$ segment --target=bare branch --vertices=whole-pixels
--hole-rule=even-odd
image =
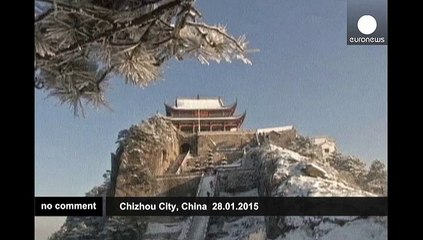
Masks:
[[[104,81],[105,80],[107,75],[114,69],[114,66],[112,66],[110,67],[104,71],[96,81],[97,87],[99,87],[100,83]]]
[[[175,28],[169,24],[161,19],[158,19],[158,21],[167,27],[168,27],[168,30],[172,30]]]
[[[161,45],[175,38],[173,37],[175,36],[171,36],[167,38],[165,38],[162,40],[158,42],[152,44],[155,46],[156,46],[156,47]]]

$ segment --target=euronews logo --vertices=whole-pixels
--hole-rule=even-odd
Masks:
[[[378,0],[374,1],[379,4],[368,5],[369,1],[359,1],[355,0],[353,5],[349,3],[353,0],[348,0],[348,28],[347,45],[387,45],[387,23],[386,4],[386,0]]]
[[[368,36],[366,35],[370,35],[374,33],[377,27],[377,22],[375,18],[373,16],[369,15],[364,15],[358,20],[357,25],[357,27],[360,33],[367,36],[355,37],[350,37],[349,40],[350,43],[378,43],[382,44],[385,43],[385,37],[378,37]]]

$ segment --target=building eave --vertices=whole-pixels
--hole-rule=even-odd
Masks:
[[[193,108],[185,108],[174,106],[169,105],[166,103],[164,103],[167,115],[171,113],[173,111],[195,111],[202,110],[217,111],[221,110],[226,111],[230,111],[231,115],[232,114],[235,112],[237,105],[237,101],[232,104],[233,105],[218,107],[220,108],[201,108],[197,109]]]
[[[218,117],[199,117],[201,118],[195,117],[176,117],[166,116],[166,118],[172,121],[199,121],[197,120],[204,121],[240,121],[241,125],[244,120],[246,115],[246,112],[245,112],[241,115],[236,116]]]
[[[171,113],[173,109],[172,106],[171,106],[166,103],[164,103],[165,106],[166,116],[171,116]]]

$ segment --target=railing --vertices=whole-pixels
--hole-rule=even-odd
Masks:
[[[202,172],[199,183],[197,189],[195,197],[196,195],[196,198],[199,194],[202,184],[204,177],[204,172]]]
[[[178,174],[178,175],[182,173],[183,164],[186,162],[189,157],[190,153],[190,150],[187,151],[189,152],[187,152],[179,165],[178,170],[177,168],[176,174]]]
[[[175,160],[169,167],[166,171],[165,175],[166,174],[174,174],[179,170],[180,166],[187,157],[189,153],[189,150],[187,153],[183,153],[178,155]]]
[[[187,237],[187,235],[191,228],[193,216],[189,216],[188,220],[187,221],[186,227],[182,229],[182,230],[179,236],[178,235],[178,240],[185,240]],[[201,175],[199,183],[197,187],[196,195],[194,196],[198,196],[202,185],[204,175],[204,171]]]
[[[197,134],[201,136],[210,135],[232,135],[249,134],[253,134],[257,132],[254,130],[239,130],[235,131],[204,131]]]
[[[216,152],[239,152],[244,150],[236,147],[231,147],[233,148],[218,148],[217,147]]]
[[[189,178],[198,177],[202,175],[198,173],[187,173],[185,174],[180,174],[178,175],[174,174],[170,174],[160,175],[156,176],[157,181],[158,180],[163,179],[176,179]]]

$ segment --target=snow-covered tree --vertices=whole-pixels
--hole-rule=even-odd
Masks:
[[[365,187],[365,182],[367,171],[365,162],[356,157],[352,156],[343,155],[340,153],[336,153],[331,156],[328,159],[329,164],[339,172],[344,179],[351,183],[357,184],[359,186],[364,189]]]
[[[385,164],[379,160],[374,160],[370,166],[369,171],[366,177],[367,188],[371,191],[374,192],[385,195],[387,194],[387,172]]]
[[[174,58],[181,60],[188,58],[196,58],[202,63],[207,64],[211,61],[225,61],[230,62],[235,59],[251,64],[247,56],[247,41],[245,37],[232,37],[223,25],[209,25],[203,22],[201,13],[195,8],[195,0],[35,0],[35,87],[39,89],[43,88],[52,96],[57,97],[61,103],[68,103],[74,110],[76,114],[82,109],[83,103],[90,103],[96,106],[106,105],[104,92],[111,75],[123,76],[125,82],[144,87],[161,78],[162,67],[169,59]]]
[[[300,154],[304,156],[310,157],[315,159],[318,158],[318,153],[317,155],[316,149],[312,142],[312,141],[309,137],[305,137],[300,135],[295,138],[295,139],[291,141],[287,147],[287,148]]]
[[[367,177],[370,181],[371,180],[379,178],[385,178],[387,177],[386,168],[385,164],[379,160],[376,160],[371,163]]]

